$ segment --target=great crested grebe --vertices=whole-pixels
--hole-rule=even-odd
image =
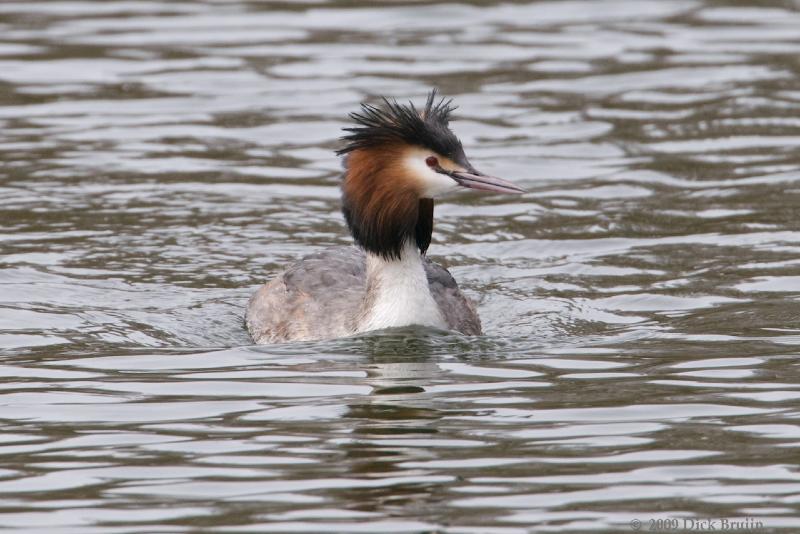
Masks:
[[[482,191],[519,194],[525,191],[510,182],[478,172],[466,158],[461,143],[447,125],[454,106],[443,98],[437,102],[435,90],[430,93],[422,110],[384,98],[382,108],[362,103],[361,112],[349,114],[358,125],[344,130],[349,133],[341,138],[347,143],[336,155],[345,155],[342,188],[342,211],[357,247],[337,247],[312,254],[295,263],[257,290],[249,302],[246,315],[247,328],[254,341],[259,344],[336,338],[373,330],[411,325],[421,325],[453,330],[469,335],[481,335],[481,324],[473,303],[462,293],[449,271],[425,257],[432,236],[434,199],[463,187]]]

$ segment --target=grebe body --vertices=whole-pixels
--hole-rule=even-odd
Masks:
[[[399,284],[414,285],[401,296],[396,289],[374,290],[374,284],[381,284],[380,278],[369,278],[368,260],[364,251],[354,246],[330,248],[307,256],[296,262],[259,289],[250,300],[247,315],[247,327],[254,341],[260,344],[344,337],[359,332],[416,324],[461,332],[467,335],[478,335],[482,333],[480,320],[473,303],[460,291],[456,282],[446,269],[424,257],[420,258],[421,277],[415,272],[394,279]],[[415,286],[423,276],[427,289]],[[399,264],[398,269],[407,268]],[[405,297],[405,302],[397,302]]]
[[[431,92],[423,109],[417,110],[413,104],[403,105],[384,99],[382,108],[364,104],[359,113],[350,114],[358,126],[347,128],[343,140],[348,144],[337,153],[345,156],[345,171],[342,182],[342,210],[356,246],[330,249],[309,255],[295,263],[257,290],[250,300],[246,311],[246,325],[253,340],[260,344],[337,338],[368,331],[412,325],[420,325],[457,331],[467,335],[481,335],[481,324],[474,305],[459,289],[449,271],[425,257],[432,236],[434,199],[463,188],[493,192],[518,194],[524,191],[510,182],[480,173],[467,160],[460,142],[447,126],[453,108],[447,100],[436,101],[435,92]]]

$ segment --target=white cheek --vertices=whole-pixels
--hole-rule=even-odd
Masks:
[[[448,193],[456,191],[458,187],[457,183],[453,179],[446,175],[432,170],[425,162],[426,157],[430,155],[429,153],[420,151],[414,151],[405,157],[404,166],[421,182],[422,188],[422,196],[426,198],[436,198]]]

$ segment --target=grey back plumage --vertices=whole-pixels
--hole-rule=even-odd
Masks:
[[[356,247],[337,247],[314,253],[296,262],[259,289],[249,301],[246,316],[246,324],[251,336],[257,344],[335,338],[353,334],[366,289],[366,259],[364,251]],[[431,293],[450,329],[469,335],[481,334],[480,320],[471,301],[461,293],[455,280],[446,269],[426,258],[424,266]]]

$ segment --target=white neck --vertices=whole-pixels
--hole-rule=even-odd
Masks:
[[[413,243],[407,242],[403,248],[400,259],[388,260],[380,256],[367,252],[366,257],[367,284],[364,304],[356,328],[357,332],[412,325],[419,325],[446,328],[446,324],[437,305],[430,292],[421,254]]]

